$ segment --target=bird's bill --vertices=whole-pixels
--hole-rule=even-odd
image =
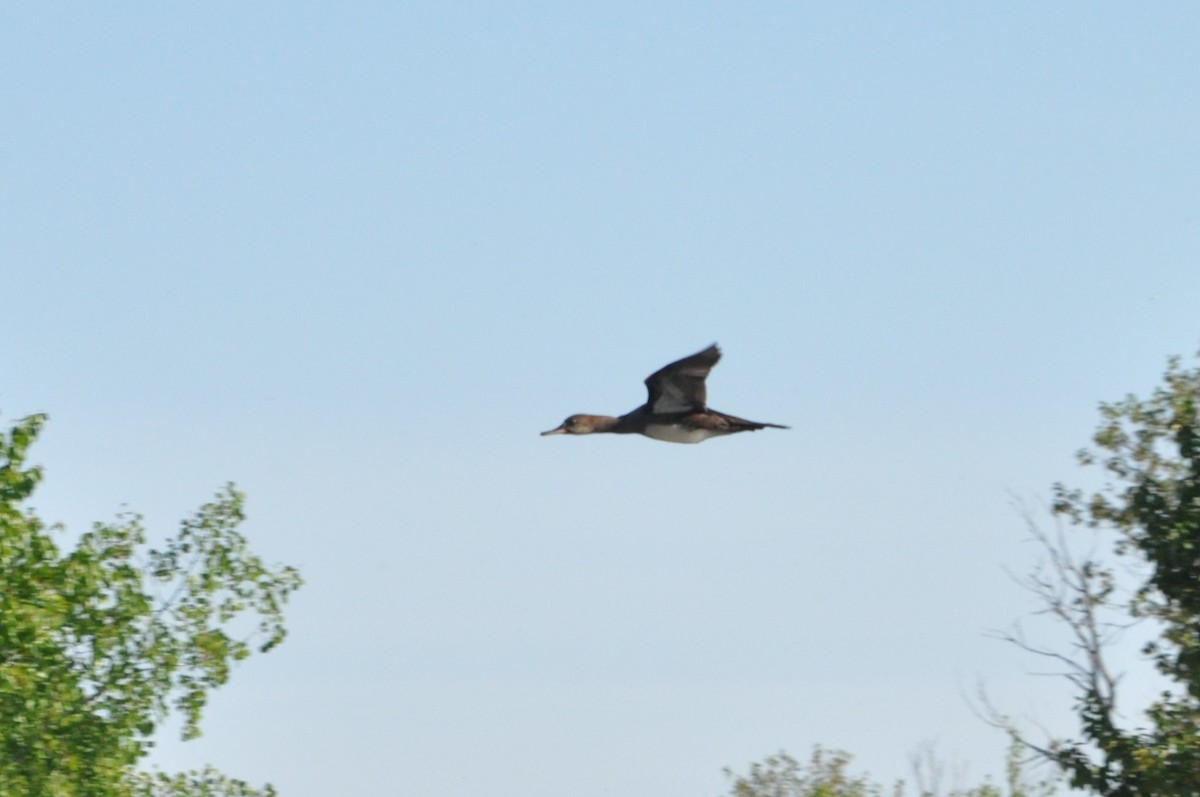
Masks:
[[[566,434],[566,425],[565,423],[556,428],[540,433],[540,436],[544,436]]]

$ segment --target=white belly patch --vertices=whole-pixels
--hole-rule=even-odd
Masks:
[[[658,440],[668,442],[692,444],[701,442],[713,436],[713,431],[706,429],[690,429],[674,426],[648,426],[644,433],[648,437]]]

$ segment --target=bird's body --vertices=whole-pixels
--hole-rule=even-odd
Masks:
[[[558,427],[541,435],[606,433],[627,434],[636,433],[658,440],[680,443],[699,443],[712,437],[765,428],[789,428],[778,424],[755,422],[722,413],[706,407],[706,378],[721,356],[718,347],[714,344],[701,352],[674,362],[657,371],[645,380],[649,395],[647,403],[620,417],[580,414],[569,417]]]

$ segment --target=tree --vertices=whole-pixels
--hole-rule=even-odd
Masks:
[[[1144,401],[1133,396],[1100,407],[1102,422],[1093,438],[1094,447],[1077,454],[1081,465],[1100,468],[1107,482],[1092,492],[1055,485],[1054,514],[1071,525],[1089,528],[1111,535],[1114,557],[1108,562],[1095,555],[1076,556],[1062,534],[1053,538],[1033,527],[1049,553],[1049,564],[1025,582],[1042,600],[1045,611],[1069,629],[1073,644],[1069,653],[1029,644],[1018,631],[1009,640],[1061,663],[1075,688],[1081,738],[1029,746],[1060,766],[1073,786],[1116,797],[1200,794],[1200,417],[1200,368],[1185,371],[1177,358],[1170,361],[1162,384]],[[1134,623],[1147,637],[1140,651],[1165,681],[1161,694],[1144,710],[1142,721],[1128,721],[1129,710],[1118,710],[1119,677],[1107,664],[1105,652]]]
[[[139,774],[135,767],[148,751],[154,730],[173,709],[182,714],[184,739],[196,737],[209,692],[227,682],[233,662],[269,650],[284,640],[283,606],[302,581],[292,567],[269,567],[250,551],[238,528],[244,518],[242,493],[229,484],[185,522],[162,550],[148,549],[141,517],[127,512],[111,523],[95,523],[70,550],[61,550],[54,540],[62,527],[46,525],[26,503],[43,477],[41,468],[26,465],[27,452],[46,420],[39,415],[19,420],[0,436],[0,797],[131,797],[135,795],[267,795],[211,770],[174,777]]]
[[[883,797],[884,792],[880,786],[870,781],[866,775],[853,776],[848,772],[852,757],[843,751],[826,750],[817,745],[813,750],[807,763],[802,763],[784,752],[769,756],[762,762],[752,762],[749,773],[740,777],[727,768],[724,774],[733,781],[730,797]],[[900,783],[890,793],[895,797],[902,797],[903,789]]]
[[[853,758],[847,753],[815,746],[805,764],[784,752],[769,756],[761,762],[752,763],[749,772],[741,777],[727,768],[724,774],[733,781],[729,797],[886,797],[904,797],[907,793],[904,782],[897,782],[888,790],[865,775],[851,775],[850,768]],[[1007,761],[1007,793],[989,783],[969,788],[955,787],[943,792],[942,785],[944,766],[928,743],[910,758],[917,786],[916,793],[919,797],[1006,797],[1044,797],[1052,792],[1052,783],[1027,784],[1020,761],[1021,747],[1017,744],[1010,746]]]

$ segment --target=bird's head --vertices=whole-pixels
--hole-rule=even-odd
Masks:
[[[554,429],[542,432],[542,436],[565,434],[576,435],[584,435],[603,430],[611,426],[614,419],[600,416],[577,414],[568,417],[562,424]]]

